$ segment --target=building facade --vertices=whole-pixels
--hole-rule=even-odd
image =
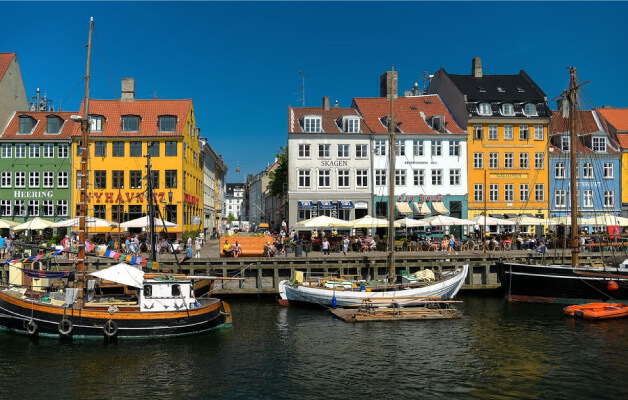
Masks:
[[[621,200],[622,217],[628,217],[628,173],[625,171],[628,171],[628,108],[617,108],[605,107],[596,109],[596,114],[604,123],[610,134],[615,141],[619,143],[621,152]]]
[[[244,198],[245,185],[241,183],[226,183],[225,204],[225,214],[228,218],[231,215],[235,220],[239,221],[241,216],[242,210],[242,206]]]
[[[204,229],[206,235],[210,235],[219,230],[220,226],[221,212],[221,205],[224,198],[224,187],[227,168],[221,156],[217,154],[209,144],[206,138],[200,138],[200,145],[203,169],[203,199]]]
[[[28,101],[16,53],[0,53],[0,131],[4,131],[13,115],[17,111],[24,111],[28,110]]]

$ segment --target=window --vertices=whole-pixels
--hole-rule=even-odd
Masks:
[[[26,186],[26,173],[23,171],[19,171],[15,172],[15,187],[18,188],[25,188]]]
[[[483,153],[474,153],[474,169],[483,169]]]
[[[18,133],[23,134],[30,134],[34,126],[34,121],[31,117],[27,116],[23,116],[19,117],[19,129]]]
[[[432,185],[435,186],[441,186],[443,183],[443,177],[442,170],[438,169],[436,169],[431,171],[431,177]]]
[[[2,171],[1,174],[0,183],[0,187],[5,188],[11,188],[12,184],[12,173],[9,171]]]
[[[523,110],[525,115],[528,116],[536,116],[537,114],[536,104],[528,103],[526,105],[525,103]]]
[[[431,143],[431,155],[432,157],[437,156],[441,156],[442,154],[442,142],[439,140],[432,140]]]
[[[478,104],[478,114],[483,115],[491,115],[492,113],[491,107],[490,103],[487,103],[486,102]]]
[[[535,125],[534,128],[534,139],[537,140],[544,140],[544,129],[543,125]]]
[[[449,141],[449,155],[452,156],[459,156],[460,154],[460,142],[458,141]]]
[[[597,152],[605,152],[606,150],[606,138],[604,137],[593,137],[592,142],[592,146],[594,151]]]
[[[104,157],[107,155],[106,152],[106,147],[107,143],[103,141],[98,141],[94,142],[94,153],[96,157]]]
[[[338,173],[338,188],[349,188],[350,186],[350,170],[346,170],[342,169],[344,170],[338,170],[337,175]]]
[[[28,203],[28,216],[38,216],[40,215],[39,206],[39,200],[29,200]]]
[[[26,145],[21,143],[17,143],[19,144],[15,144],[15,157],[18,158],[26,158]]]
[[[176,130],[177,118],[176,116],[159,116],[158,119],[158,127],[159,131],[166,132],[175,132]]]
[[[176,157],[178,153],[177,148],[177,142],[175,141],[166,141],[165,144],[165,156],[171,157],[170,156]]]
[[[90,127],[90,131],[93,132],[102,132],[103,118],[102,116],[95,115],[91,115],[90,117],[89,115]]]
[[[514,201],[514,184],[505,184],[504,187],[504,200],[508,202]]]
[[[565,163],[563,162],[559,162],[555,164],[555,178],[558,179],[565,179],[566,177]]]
[[[474,201],[479,202],[483,201],[484,197],[484,191],[483,184],[474,184]]]
[[[14,215],[17,216],[25,216],[26,214],[26,209],[24,200],[15,200],[14,203]]]
[[[514,109],[513,104],[509,103],[503,103],[501,106],[501,111],[502,115],[509,116],[513,116],[514,114]]]
[[[141,188],[142,171],[138,170],[133,170],[129,171],[129,187],[132,189],[137,189]]]
[[[489,140],[498,140],[498,126],[496,125],[489,125],[489,137],[488,135]]]
[[[603,173],[604,179],[612,179],[614,176],[614,165],[611,163],[604,163],[603,166]]]
[[[66,171],[58,171],[57,174],[57,187],[60,188],[67,188],[69,184],[68,177],[68,172]]]
[[[495,169],[499,168],[499,153],[495,153],[491,152],[490,154],[489,152],[489,169]]]
[[[453,186],[458,186],[460,185],[460,181],[461,171],[460,169],[453,169],[449,171],[450,185]]]
[[[43,174],[43,188],[54,188],[54,172],[52,171],[44,171]]]
[[[68,201],[66,200],[57,200],[57,216],[68,216]]]
[[[160,155],[160,142],[158,141],[149,141],[147,147],[147,154],[151,156],[152,157],[159,157]]]
[[[307,132],[316,133],[321,132],[321,123],[322,117],[318,116],[311,116],[309,117],[304,117],[304,131]]]
[[[385,186],[387,181],[386,176],[386,170],[381,169],[377,169],[376,171],[375,169],[375,185],[381,186]]]
[[[32,188],[39,188],[40,186],[40,172],[38,171],[33,171],[29,172],[29,187]]]
[[[76,172],[76,180],[75,178],[76,185],[76,189],[81,189],[82,178],[81,177],[81,171],[79,170],[77,171]]]
[[[40,144],[30,144],[29,147],[29,158],[40,158]]]
[[[384,140],[375,140],[375,154],[380,155],[386,155],[386,141]]]
[[[299,144],[298,147],[298,157],[301,158],[309,158],[310,156],[310,144]]]
[[[519,126],[520,140],[529,140],[529,127],[526,125],[521,125]]]
[[[112,186],[110,186],[114,189],[124,189],[124,171],[118,170],[113,170],[112,173]]]
[[[529,184],[520,184],[520,201],[528,201],[529,199]]]
[[[567,207],[567,192],[568,191],[560,189],[562,190],[558,190],[554,191],[554,200],[556,203],[556,207],[559,208],[563,208]]]
[[[177,171],[175,170],[165,170],[165,188],[177,188]]]
[[[12,215],[11,210],[11,201],[9,200],[1,200],[0,203],[0,216],[4,216],[3,217]]]
[[[604,192],[604,206],[605,208],[610,207],[614,207],[615,201],[614,191],[611,191],[607,190],[605,191]]]
[[[57,157],[60,158],[68,158],[69,154],[69,148],[68,144],[58,144],[57,149]]]
[[[331,171],[327,169],[325,170],[319,170],[318,173],[318,186],[322,188],[327,188],[331,187],[331,182],[330,177]]]
[[[11,158],[12,156],[12,145],[10,144],[2,144],[1,147],[1,158]]]
[[[337,146],[337,157],[340,158],[349,158],[349,145],[347,144],[340,144],[338,145]]]
[[[302,188],[308,188],[311,186],[310,175],[310,170],[299,170],[298,173],[298,186]]]
[[[363,159],[368,158],[368,145],[364,144],[356,144],[355,148],[356,150],[356,158],[360,158]]]
[[[535,184],[535,200],[538,201],[544,201],[545,199],[545,195],[544,184]]]
[[[139,120],[140,120],[138,116],[128,115],[124,116],[122,116],[122,131],[125,132],[138,132],[139,130]]]
[[[594,179],[594,175],[593,164],[589,162],[585,162],[583,165],[583,179]]]
[[[116,141],[112,142],[112,156],[115,157],[124,157],[125,155],[125,142],[119,141]]]
[[[395,141],[395,155],[398,156],[405,156],[405,140],[399,140]]]
[[[369,186],[368,183],[368,170],[364,169],[359,169],[357,170],[356,171],[356,187],[361,188],[366,188]]]
[[[520,168],[523,169],[529,169],[529,153],[520,153]]]
[[[567,136],[562,136],[561,139],[561,149],[564,151],[569,151],[570,138]]]
[[[97,170],[95,171],[94,172],[94,188],[97,189],[105,189],[106,187],[106,178],[107,172],[104,170]]]
[[[141,157],[142,155],[142,142],[136,141],[131,141],[130,144],[130,156],[133,157]]]
[[[402,170],[395,170],[395,185],[401,186],[405,186],[406,184],[406,174],[408,172],[404,169]]]
[[[504,156],[504,168],[506,168],[510,169],[514,168],[514,153],[505,153]]]
[[[499,200],[499,185],[497,184],[489,184],[489,201],[494,202],[500,201]]]
[[[424,186],[425,184],[425,172],[424,168],[419,170],[415,170],[413,171],[414,179],[414,185],[417,186]]]
[[[345,132],[352,133],[359,133],[360,131],[360,122],[359,118],[352,117],[354,118],[345,118]]]
[[[424,144],[422,140],[416,140],[414,141],[413,142],[413,155],[416,156],[424,156]]]
[[[473,136],[474,140],[482,140],[483,138],[483,129],[482,125],[474,125],[473,128]]]
[[[544,153],[535,153],[535,169],[543,169],[544,167]]]
[[[513,140],[514,138],[514,127],[511,125],[505,125],[504,128],[504,140]]]
[[[106,205],[94,205],[94,212],[93,216],[96,218],[105,219],[106,217]]]
[[[46,133],[49,133],[54,134],[59,133],[61,124],[60,125],[60,120],[58,117],[54,116],[51,116],[47,117],[47,124]]]
[[[583,207],[593,207],[594,203],[593,196],[593,191],[591,190],[584,190],[583,193]]]
[[[50,143],[47,143],[43,144],[43,158],[54,158],[54,144]]]
[[[318,149],[319,147],[319,158],[321,158],[325,159],[330,158],[330,144],[319,144]]]
[[[159,183],[160,179],[159,178],[160,175],[159,170],[151,170],[151,180],[152,188],[154,189],[158,189],[160,188]]]

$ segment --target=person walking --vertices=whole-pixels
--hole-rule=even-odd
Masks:
[[[345,235],[343,242],[343,253],[346,257],[348,254],[348,250],[350,242],[348,237],[346,236]]]
[[[325,238],[322,243],[322,247],[323,255],[325,256],[329,256],[330,254],[330,245],[327,239],[328,238]]]
[[[202,240],[199,235],[196,239],[195,242],[195,250],[196,250],[195,254],[195,258],[200,258],[200,254],[202,246]]]

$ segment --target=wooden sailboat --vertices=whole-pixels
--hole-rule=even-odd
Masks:
[[[75,282],[70,278],[64,292],[46,292],[24,287],[10,287],[0,290],[0,327],[10,331],[36,336],[46,336],[66,338],[144,338],[166,337],[191,334],[231,325],[231,315],[229,305],[216,298],[204,297],[198,298],[194,295],[192,278],[184,275],[146,274],[137,268],[122,264],[87,275],[85,268],[86,252],[87,172],[89,133],[89,92],[91,44],[93,25],[93,18],[90,25],[87,55],[87,69],[83,115],[72,119],[81,122],[81,179],[79,204],[80,208],[78,256]],[[124,286],[123,294],[116,296],[99,296],[100,279]]]
[[[498,275],[506,298],[511,301],[541,302],[571,304],[578,304],[609,299],[628,300],[628,271],[625,261],[618,265],[608,265],[602,261],[586,263],[582,263],[579,258],[578,211],[577,185],[577,152],[578,135],[575,116],[577,111],[579,89],[584,84],[578,84],[576,68],[570,67],[570,87],[560,96],[569,103],[570,164],[571,224],[570,248],[572,253],[570,265],[533,265],[517,263],[497,263]]]

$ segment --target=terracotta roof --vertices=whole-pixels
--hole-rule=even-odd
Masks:
[[[606,152],[611,153],[617,153],[619,148],[618,143],[610,137],[605,129],[606,125],[604,121],[601,121],[596,118],[594,111],[588,110],[577,111],[576,125],[575,129],[581,139],[578,144],[577,151],[581,153],[595,153],[591,150],[590,145],[584,145],[590,138],[589,134],[597,133],[606,135],[607,141],[607,147]],[[564,117],[560,111],[552,111],[553,116],[549,128],[551,135],[560,135],[569,132],[569,119]],[[555,152],[562,152],[558,146],[554,146],[559,142],[554,140],[550,142]]]
[[[192,99],[176,100],[167,100],[157,99],[125,101],[118,100],[105,100],[89,99],[89,115],[102,115],[105,119],[101,132],[90,132],[90,136],[103,137],[115,137],[119,136],[146,137],[162,136],[169,137],[182,135],[184,131],[187,117],[192,105]],[[121,123],[123,115],[140,115],[140,132],[121,132]],[[158,116],[173,115],[178,117],[176,132],[164,132],[158,131]],[[72,133],[73,137],[81,135],[80,125],[78,124]],[[84,101],[78,114],[83,115],[84,111]]]
[[[446,129],[453,134],[467,134],[467,132],[458,125],[450,114],[438,95],[425,95],[423,96],[399,97],[394,102],[394,111],[396,118],[397,124],[402,133],[411,134],[431,134],[440,133],[433,129],[426,120],[430,120],[433,116],[440,115],[444,116]],[[354,103],[357,107],[362,115],[367,126],[375,133],[388,134],[388,128],[382,123],[382,119],[386,118],[390,113],[390,100],[383,97],[376,98],[354,98]]]
[[[76,125],[80,125],[70,120],[70,116],[77,114],[74,112],[32,111],[34,112],[16,112],[11,119],[7,127],[0,138],[4,140],[22,140],[26,141],[33,140],[60,140],[69,139]],[[50,134],[46,133],[47,125],[47,117],[52,115],[57,116],[63,120],[61,127],[61,131],[57,134]],[[27,116],[33,118],[36,122],[33,131],[29,134],[19,134],[19,129],[20,117]]]
[[[0,53],[0,82],[13,59],[16,57],[16,53],[12,52],[13,53]]]
[[[323,133],[345,133],[342,129],[341,120],[343,116],[352,116],[361,117],[357,110],[354,108],[339,108],[331,107],[326,110],[321,107],[316,107],[294,108],[289,106],[288,112],[289,132],[292,133],[305,133],[303,129],[303,116],[312,115],[319,115],[322,117],[321,126]],[[362,133],[371,133],[371,129],[362,122],[360,125],[360,129]],[[294,118],[292,118],[291,113],[294,113]],[[346,133],[350,134],[354,133]]]
[[[596,111],[597,113],[602,115],[616,130],[620,131],[624,131],[628,132],[628,108],[597,108]]]

